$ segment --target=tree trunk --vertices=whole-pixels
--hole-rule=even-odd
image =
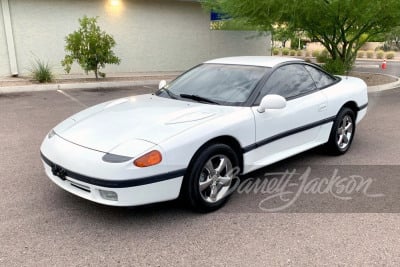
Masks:
[[[97,69],[95,70],[94,71],[96,79],[97,81],[98,79],[98,70]]]

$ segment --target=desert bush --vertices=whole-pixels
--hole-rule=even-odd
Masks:
[[[298,50],[296,54],[297,56],[302,57],[303,55],[303,51],[302,50]]]
[[[348,66],[343,62],[339,59],[334,60],[330,58],[329,57],[323,67],[327,72],[337,75],[342,75],[346,73],[351,67],[352,66]]]
[[[283,48],[282,53],[282,55],[286,56],[289,55],[290,51],[288,48]]]
[[[290,50],[289,56],[290,55],[291,56],[295,56],[296,54],[296,50]]]
[[[274,48],[272,51],[273,55],[277,56],[278,54],[279,56],[280,50],[278,48]]]
[[[386,56],[387,59],[394,59],[395,55],[395,52],[391,51],[387,53]]]
[[[324,51],[321,51],[319,55],[316,58],[317,62],[320,63],[326,63],[329,57],[329,54],[327,50],[322,50]]]
[[[320,55],[320,51],[316,50],[313,50],[315,51],[312,51],[312,57],[316,57]]]
[[[311,55],[310,51],[307,50],[305,53],[306,58],[307,57],[310,57]]]
[[[372,58],[374,57],[374,51],[370,50],[366,52],[367,58],[371,59]]]
[[[376,58],[379,59],[383,59],[385,55],[385,52],[381,50],[379,50],[376,54]]]
[[[48,83],[53,81],[54,77],[52,69],[49,65],[48,62],[45,62],[39,59],[35,59],[34,63],[32,63],[31,72],[33,79],[39,82],[40,83]]]
[[[365,56],[365,51],[359,50],[357,53],[357,58],[364,58]]]

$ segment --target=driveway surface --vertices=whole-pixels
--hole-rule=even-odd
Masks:
[[[371,193],[383,193],[391,197],[367,201],[359,200],[351,202],[333,200],[331,195],[299,199],[292,207],[273,213],[260,209],[260,199],[264,198],[258,194],[235,194],[225,208],[210,214],[194,214],[177,201],[135,208],[115,208],[98,205],[79,198],[60,189],[45,176],[39,156],[39,146],[50,129],[67,117],[89,106],[112,99],[152,91],[156,87],[138,87],[131,90],[111,90],[26,93],[18,94],[0,95],[0,266],[215,266],[296,266],[313,265],[400,266],[400,226],[399,205],[400,163],[400,89],[370,95],[369,113],[359,126],[352,148],[346,155],[339,157],[327,156],[318,149],[307,152],[249,176],[260,176],[274,169],[313,166],[316,175],[329,176],[332,166],[345,169],[344,172],[371,176],[376,183],[371,186]],[[377,184],[385,180],[385,184]]]
[[[387,60],[387,68],[383,70],[381,67],[383,60],[357,60],[353,69],[353,70],[363,72],[379,73],[384,74],[390,75],[398,77],[400,76],[400,62],[398,61]]]

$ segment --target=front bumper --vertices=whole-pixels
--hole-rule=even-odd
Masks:
[[[134,206],[159,202],[175,199],[179,196],[179,194],[185,170],[159,172],[158,174],[150,172],[146,176],[141,169],[135,170],[132,163],[118,164],[113,164],[101,162],[101,159],[104,153],[87,149],[69,142],[57,136],[50,139],[45,139],[42,145],[41,150],[42,161],[47,175],[55,184],[67,191],[82,198],[101,204],[113,206]],[[104,197],[104,192],[111,192],[117,196],[116,200],[110,200]],[[95,175],[87,175],[92,172],[96,174],[103,173],[102,178],[94,178]],[[114,179],[106,179],[108,176]],[[122,179],[115,179],[122,176]],[[127,178],[137,176],[137,178]]]

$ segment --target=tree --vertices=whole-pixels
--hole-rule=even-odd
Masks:
[[[282,47],[286,47],[286,42],[288,42],[290,40],[295,38],[295,32],[294,32],[289,28],[285,25],[276,25],[271,29],[272,37],[273,39],[278,41],[282,42]]]
[[[398,51],[400,48],[400,27],[396,27],[390,32],[384,35],[382,39],[385,39],[384,50],[394,50]]]
[[[97,80],[98,76],[105,77],[105,73],[100,72],[100,69],[105,67],[106,64],[120,64],[120,59],[116,56],[112,50],[116,43],[112,36],[101,30],[97,23],[97,17],[93,18],[85,16],[79,20],[80,26],[78,30],[66,36],[66,43],[65,50],[67,54],[61,63],[67,73],[71,71],[71,66],[75,60],[86,73],[93,71],[95,74]]]
[[[247,23],[255,25],[262,25],[271,29],[273,25],[287,25],[289,31],[303,31],[312,39],[319,41],[328,51],[333,61],[339,61],[346,67],[350,68],[354,62],[358,51],[366,42],[378,35],[389,32],[395,27],[400,25],[400,0],[304,0],[300,1],[296,0],[203,0],[202,2],[205,7],[228,15],[232,18],[246,20]]]

